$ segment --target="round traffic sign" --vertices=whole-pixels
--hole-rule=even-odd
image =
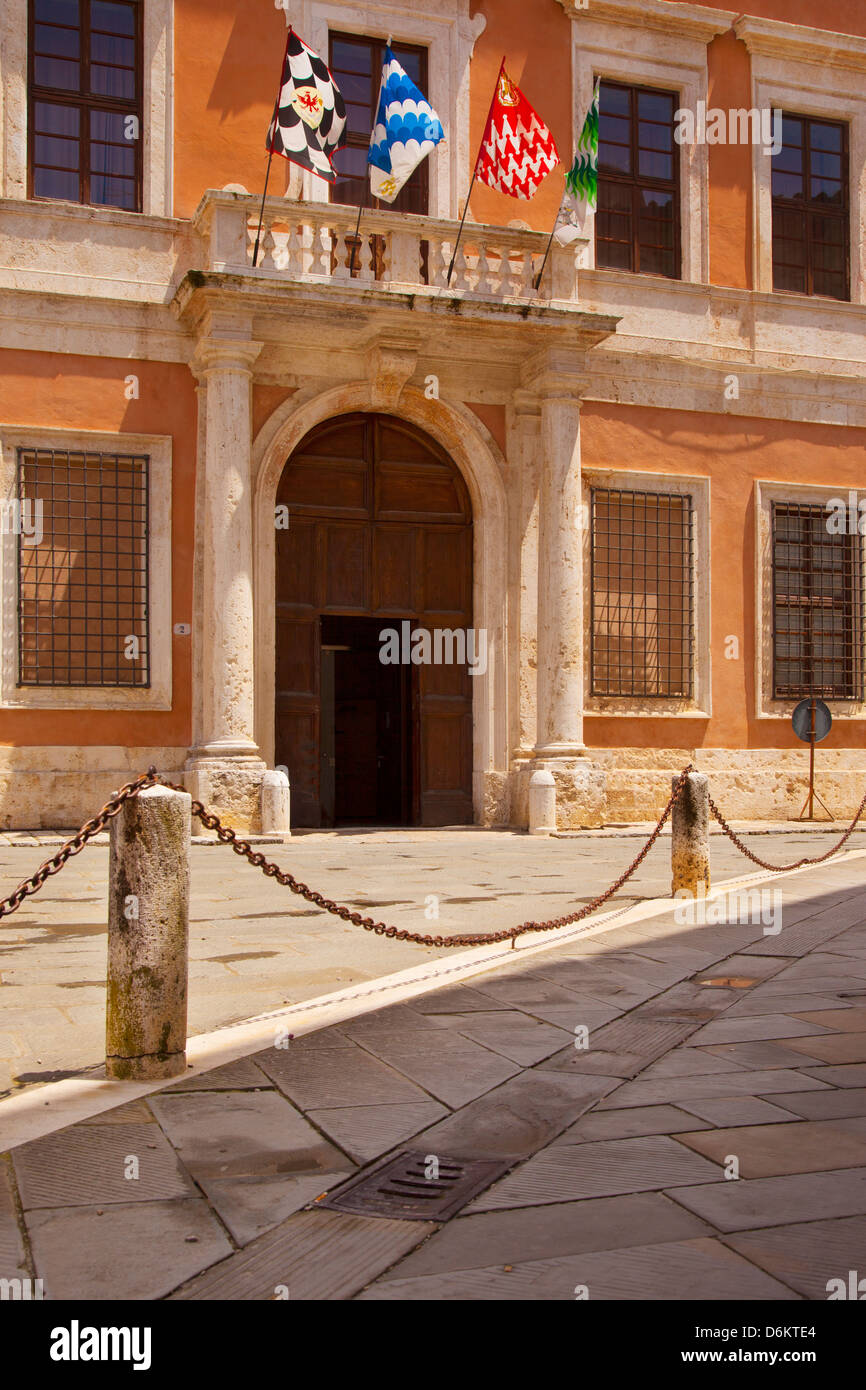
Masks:
[[[793,712],[792,723],[795,734],[806,743],[819,742],[826,738],[832,725],[832,715],[825,702],[817,698],[806,698],[799,703]],[[812,710],[814,704],[814,733]]]

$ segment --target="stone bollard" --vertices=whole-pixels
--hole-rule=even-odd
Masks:
[[[283,770],[269,770],[264,773],[261,788],[261,827],[263,833],[277,833],[290,835],[290,786],[288,777]]]
[[[672,868],[672,894],[685,893],[695,897],[703,896],[710,888],[709,829],[709,790],[707,774],[692,772],[687,777],[680,795],[672,810],[671,860]],[[672,789],[676,786],[679,777],[672,777]]]
[[[533,773],[530,780],[529,795],[529,834],[534,835],[547,835],[556,831],[556,792],[555,779],[550,771],[540,769]]]
[[[108,1076],[120,1080],[153,1080],[178,1075],[186,1069],[189,885],[191,796],[154,785],[127,802],[111,822],[110,839],[106,1035],[106,1068]]]

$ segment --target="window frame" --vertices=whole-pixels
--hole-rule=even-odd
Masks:
[[[38,85],[35,80],[35,0],[27,0],[27,150],[26,155],[27,199],[48,203],[72,203],[77,206],[104,208],[113,212],[141,213],[143,208],[144,164],[144,89],[146,77],[144,46],[144,0],[124,0],[133,7],[135,18],[135,100],[95,96],[84,90],[90,67],[91,0],[80,0],[82,18],[78,28],[81,39],[81,58],[82,80],[78,92]],[[137,116],[139,131],[138,138],[134,143],[135,167],[135,206],[128,209],[112,203],[94,203],[90,197],[90,133],[79,134],[79,161],[78,166],[79,196],[77,200],[53,198],[34,191],[36,167],[35,154],[35,115],[37,102],[72,107],[89,120],[92,111],[105,111],[112,114]]]
[[[128,434],[0,424],[0,498],[11,500],[17,496],[18,449],[40,449],[94,454],[149,455],[150,463],[148,487],[149,530],[147,547],[150,623],[150,686],[58,686],[18,684],[17,536],[10,530],[0,536],[0,709],[37,709],[170,710],[172,706],[172,444],[171,436]]]
[[[375,119],[380,87],[377,74],[381,77],[386,41],[370,35],[329,28],[328,37],[328,68],[333,73],[333,45],[335,41],[361,46],[368,45],[371,50],[371,77],[374,93],[371,114],[371,132]],[[428,217],[430,204],[429,158],[424,158],[416,168],[394,202],[383,206],[397,212],[409,212]],[[426,45],[394,39],[392,43],[392,50],[399,62],[401,56],[399,50],[409,50],[417,53],[421,58],[420,90],[428,96],[430,50]],[[361,203],[340,204],[352,207],[375,208],[377,204],[370,191],[369,176],[365,165],[365,175],[362,181],[365,200]],[[347,125],[344,148],[369,150],[369,136],[362,142],[360,137],[349,133]],[[414,209],[407,206],[409,186],[417,176],[418,201],[423,205]],[[330,197],[335,185],[328,185],[328,201],[337,201]],[[339,78],[335,75],[335,80],[339,87]]]
[[[754,553],[755,557],[755,643],[754,659],[755,718],[759,720],[780,719],[789,724],[793,710],[801,696],[776,697],[774,681],[774,596],[772,511],[774,503],[794,503],[826,506],[833,498],[847,499],[853,485],[849,482],[836,484],[798,484],[783,480],[759,479],[754,484],[756,528]],[[836,721],[866,720],[866,700],[822,696]],[[862,544],[860,557],[861,569],[861,586],[866,586],[866,544]],[[864,614],[862,641],[866,644],[866,614]]]
[[[599,237],[598,209],[595,219],[595,265],[598,270],[612,270],[627,274],[651,275],[666,280],[683,280],[682,231],[682,189],[681,182],[682,148],[674,138],[674,116],[680,96],[677,91],[605,76],[598,73],[602,86],[611,86],[630,93],[630,149],[632,174],[625,175],[616,171],[602,171],[600,159],[598,174],[600,205],[602,181],[629,188],[631,192],[631,206],[632,233],[630,251],[631,264],[628,268],[600,264],[598,257]],[[639,131],[641,118],[636,106],[641,94],[668,97],[672,102],[671,140],[672,180],[665,180],[639,175]],[[646,270],[640,267],[640,227],[639,196],[646,188],[672,194],[674,214],[672,219],[673,235],[672,257],[674,269],[671,275],[659,270]]]
[[[831,303],[851,302],[851,209],[850,122],[783,108],[783,120],[796,120],[803,124],[804,142],[802,147],[804,155],[804,199],[800,201],[774,194],[772,190],[772,164],[770,197],[771,203],[772,241],[771,265],[773,280],[773,292],[825,300]],[[813,152],[808,132],[813,124],[834,126],[841,130],[841,149],[843,204],[839,211],[816,207],[808,194],[807,187],[811,176],[811,162],[805,158]],[[812,218],[815,216],[841,223],[844,234],[844,252],[843,261],[844,293],[840,296],[817,292],[814,287],[814,268],[813,249],[816,244],[812,237]],[[776,263],[777,209],[783,212],[803,213],[806,231],[803,241],[805,262],[806,288],[800,291],[776,285]]]
[[[712,717],[712,701],[710,639],[711,629],[711,592],[710,537],[711,479],[706,476],[649,472],[593,466],[582,468],[581,526],[583,531],[583,572],[587,580],[583,586],[584,631],[591,635],[593,620],[592,552],[592,490],[596,488],[692,496],[692,693],[690,697],[592,695],[591,639],[584,640],[584,714],[589,717],[654,718],[694,719]]]

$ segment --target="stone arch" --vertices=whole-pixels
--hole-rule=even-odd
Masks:
[[[507,772],[507,655],[506,651],[507,513],[503,456],[487,428],[464,404],[427,399],[422,391],[407,385],[396,403],[383,406],[367,380],[322,390],[313,388],[296,393],[273,412],[254,440],[252,453],[254,526],[255,678],[256,741],[266,761],[273,766],[275,678],[275,547],[274,508],[277,488],[287,459],[309,431],[329,418],[358,411],[390,414],[426,432],[450,455],[465,481],[472,501],[474,528],[474,564],[473,607],[475,624],[487,630],[488,662],[486,674],[479,677],[473,704],[473,804],[476,823],[484,819],[484,806],[490,794],[490,774]]]

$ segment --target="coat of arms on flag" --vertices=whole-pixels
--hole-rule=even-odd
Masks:
[[[559,162],[559,155],[550,130],[539,117],[521,91],[509,78],[503,64],[482,140],[476,175],[490,187],[516,198],[531,199],[546,176]]]
[[[370,169],[371,194],[385,202],[392,203],[415,169],[445,136],[439,118],[419,89],[401,66],[388,45],[385,50],[377,114],[367,158]]]
[[[346,124],[346,109],[342,96],[322,58],[291,31],[287,43],[276,111],[268,132],[266,149],[287,158],[327,180],[334,181],[336,177],[330,158],[340,147]]]

